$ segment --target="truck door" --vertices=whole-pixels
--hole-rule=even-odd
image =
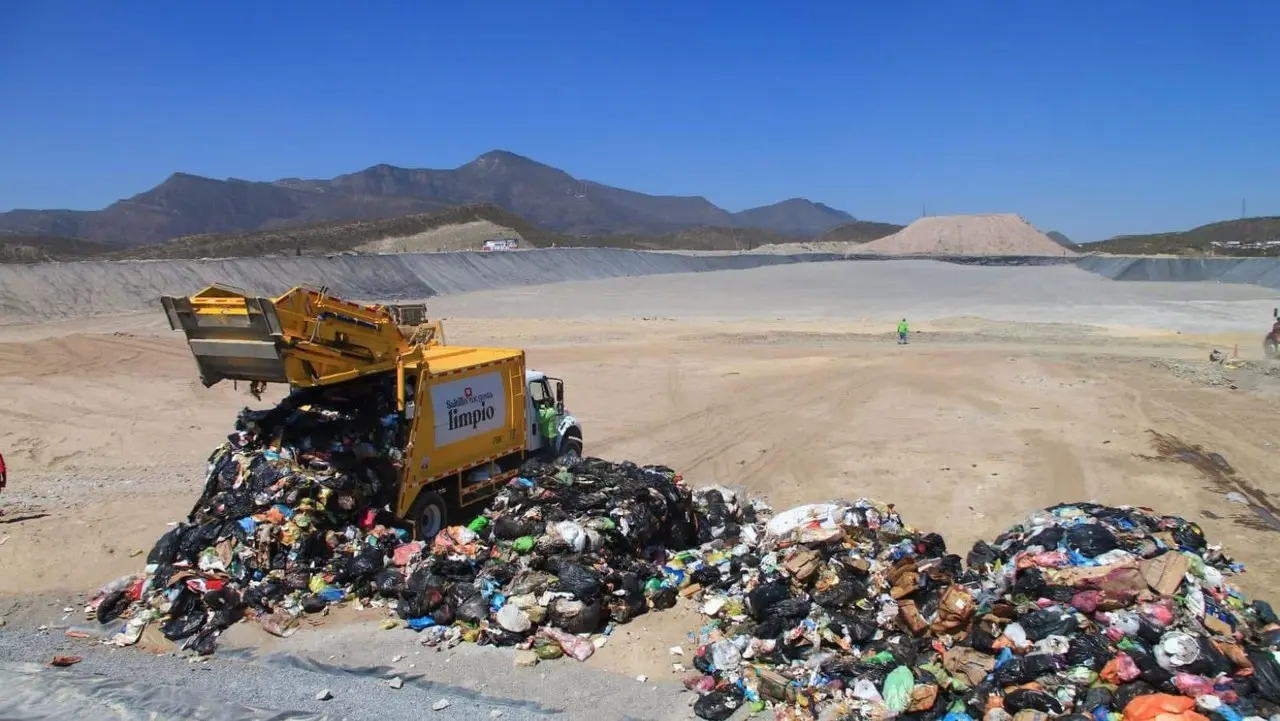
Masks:
[[[555,402],[545,378],[528,381],[529,390],[526,403],[526,416],[528,424],[526,431],[528,435],[527,448],[531,451],[541,450],[546,444],[539,431],[537,408],[545,402]]]

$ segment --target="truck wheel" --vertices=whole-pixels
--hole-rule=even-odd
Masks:
[[[563,452],[557,460],[558,464],[567,467],[572,467],[578,464],[582,459],[582,453],[583,447],[581,439],[571,436],[564,438],[563,447]]]
[[[1264,343],[1264,353],[1267,358],[1280,358],[1280,342],[1274,339],[1267,339]]]
[[[411,517],[418,540],[429,542],[448,524],[448,504],[444,497],[437,493],[428,491],[424,491],[419,494]]]

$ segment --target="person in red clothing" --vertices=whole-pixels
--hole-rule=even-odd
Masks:
[[[7,480],[7,471],[2,454],[0,454],[0,492],[2,492],[5,488]],[[0,508],[0,515],[3,515],[3,510]]]

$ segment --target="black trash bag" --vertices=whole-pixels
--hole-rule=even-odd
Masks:
[[[1235,670],[1235,664],[1213,644],[1207,636],[1199,636],[1197,640],[1200,652],[1198,657],[1190,664],[1183,668],[1185,672],[1205,676],[1209,678],[1215,678],[1222,674],[1232,674]]]
[[[321,613],[328,606],[328,602],[318,595],[309,594],[300,598],[300,602],[303,612],[310,614]]]
[[[204,627],[207,617],[206,611],[197,604],[187,608],[179,615],[173,615],[160,626],[161,633],[170,641],[178,641],[189,637],[197,633]]]
[[[1042,598],[1046,594],[1048,586],[1039,568],[1031,568],[1019,574],[1016,579],[1013,588],[1013,596],[1025,596],[1032,599]]]
[[[1060,585],[1046,585],[1043,590],[1043,597],[1065,606],[1069,606],[1071,601],[1076,595],[1077,591],[1073,587]]]
[[[1269,650],[1261,648],[1250,648],[1245,650],[1248,658],[1253,665],[1254,669],[1252,680],[1258,695],[1273,703],[1280,704],[1280,665]]]
[[[216,545],[223,522],[216,520],[189,527],[182,535],[178,544],[180,558],[194,563],[201,552],[206,548]]]
[[[162,535],[157,541],[146,557],[146,564],[166,565],[175,561],[180,553],[182,537],[187,527],[186,524],[179,524]]]
[[[1026,539],[1025,547],[1038,546],[1042,547],[1046,550],[1053,550],[1057,548],[1066,536],[1066,531],[1062,528],[1058,526],[1051,526]]]
[[[828,611],[842,607],[867,597],[868,593],[865,585],[856,579],[848,578],[843,578],[839,582],[827,589],[813,594],[813,601]]]
[[[874,616],[869,614],[847,615],[841,612],[832,612],[828,612],[831,619],[830,628],[838,634],[847,635],[855,643],[860,645],[865,644],[873,640],[878,629]]]
[[[1270,604],[1264,601],[1257,600],[1252,603],[1252,608],[1256,616],[1261,624],[1266,625],[1280,623],[1280,617],[1278,617]]]
[[[206,628],[207,629],[189,643],[188,647],[200,656],[205,656],[212,655],[216,649],[216,640],[218,635],[217,631]]]
[[[1138,696],[1155,693],[1155,688],[1145,681],[1139,680],[1119,686],[1113,694],[1113,696],[1110,707],[1114,711],[1122,713],[1124,709],[1132,700]]]
[[[1179,693],[1173,683],[1174,674],[1159,665],[1155,656],[1149,653],[1144,654],[1132,653],[1133,659],[1140,671],[1140,679],[1154,688],[1162,692],[1175,694]]]
[[[1069,666],[1084,666],[1096,672],[1100,671],[1113,656],[1109,642],[1106,637],[1096,633],[1084,633],[1072,637],[1065,659]]]
[[[696,716],[707,721],[722,721],[729,718],[741,707],[743,700],[741,692],[735,687],[729,687],[728,689],[717,691],[701,696],[694,704],[693,709]]]
[[[1033,654],[1008,661],[994,670],[994,679],[999,686],[1010,686],[1028,683],[1042,676],[1054,674],[1067,668],[1065,661],[1060,657],[1047,654]]]
[[[488,618],[489,614],[489,604],[480,593],[476,592],[455,606],[454,613],[456,619],[468,623],[478,623]]]
[[[1063,714],[1063,708],[1060,702],[1053,696],[1043,691],[1027,689],[1020,689],[1011,692],[1004,697],[1004,708],[1011,714],[1027,709],[1058,715]]]
[[[373,586],[378,594],[388,597],[401,597],[407,590],[407,584],[405,576],[398,568],[385,568],[376,574],[373,579]]]
[[[431,619],[438,625],[443,626],[449,626],[455,621],[455,611],[453,606],[447,600],[431,612]]]
[[[694,571],[690,576],[691,583],[697,584],[704,588],[712,588],[719,584],[721,578],[721,574],[717,568],[711,566],[707,566]]]
[[[1088,689],[1083,698],[1079,703],[1080,708],[1091,712],[1095,709],[1101,707],[1109,707],[1112,701],[1112,694],[1109,688],[1101,686],[1095,686]]]
[[[790,598],[790,591],[786,583],[779,581],[775,581],[762,584],[747,594],[747,611],[757,620],[763,620],[771,607],[776,604]]]
[[[366,546],[355,556],[348,561],[346,568],[346,574],[350,582],[358,582],[371,578],[384,567],[385,557],[381,550]]]
[[[652,593],[648,598],[650,604],[654,610],[664,610],[669,609],[675,606],[677,601],[677,592],[675,588],[669,586],[665,586],[660,589]]]
[[[505,515],[496,519],[491,526],[494,537],[498,539],[511,541],[524,536],[540,536],[544,529],[544,525],[538,521],[522,519]]]
[[[507,631],[495,625],[485,628],[482,639],[493,645],[502,647],[513,646],[522,643],[525,639],[525,635]]]
[[[797,625],[795,620],[780,616],[771,616],[760,622],[752,629],[751,634],[753,637],[763,639],[777,639],[784,633]]]
[[[1202,556],[1207,546],[1203,531],[1197,524],[1184,521],[1173,533],[1174,540],[1180,548],[1188,549]]]
[[[206,592],[201,599],[205,607],[212,612],[217,612],[240,607],[242,604],[242,600],[239,594],[235,589],[228,587],[224,587],[220,589]]]
[[[221,631],[226,629],[238,622],[243,618],[244,612],[243,607],[228,607],[215,612],[211,613],[205,626],[206,630],[211,629]]]
[[[430,569],[425,566],[421,566],[411,573],[406,582],[405,594],[418,594],[429,588],[442,588],[446,586],[446,581],[442,578],[434,574]],[[455,587],[460,591],[464,587]]]
[[[96,611],[96,617],[99,623],[105,625],[118,618],[128,609],[132,602],[127,589],[122,589],[106,596],[101,602]]]
[[[596,572],[570,562],[560,563],[556,571],[557,579],[556,590],[571,593],[581,600],[587,602],[596,600],[600,595],[602,587],[602,579]]]
[[[1019,623],[1025,630],[1028,638],[1032,641],[1039,641],[1052,635],[1071,636],[1080,629],[1075,610],[1059,607],[1052,607],[1027,614],[1019,619]]]
[[[812,603],[806,598],[790,598],[771,605],[767,613],[768,617],[777,617],[789,619],[793,621],[797,621],[806,617],[809,613]]]
[[[1114,534],[1104,524],[1088,523],[1072,527],[1066,533],[1066,542],[1068,547],[1077,551],[1085,557],[1093,558],[1118,548],[1118,542]]]
[[[984,540],[977,540],[969,550],[969,555],[965,557],[964,562],[972,569],[986,569],[987,566],[993,566],[996,562],[996,558],[1000,557],[1000,553]]]
[[[1000,651],[994,647],[998,635],[989,631],[985,626],[979,614],[975,614],[970,626],[969,641],[970,645],[975,649],[989,655],[997,655]]]
[[[917,555],[923,558],[938,558],[946,555],[946,546],[945,539],[939,534],[935,532],[931,532],[915,540],[915,551]]]
[[[573,601],[567,599],[559,598],[552,602],[548,610],[548,619],[553,626],[572,634],[592,633],[601,627],[602,609],[600,598],[591,602]]]
[[[403,619],[418,618],[427,616],[444,602],[444,595],[438,589],[427,587],[420,593],[410,595],[401,599],[397,606],[397,614]]]

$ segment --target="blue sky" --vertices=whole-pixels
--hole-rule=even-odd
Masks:
[[[63,2],[0,2],[0,210],[22,207],[98,208],[159,183],[173,171],[257,180],[330,176],[382,162],[414,167],[454,167],[489,149],[504,148],[565,169],[575,176],[652,193],[700,194],[732,211],[802,195],[868,219],[908,222],[927,204],[930,213],[1018,212],[1043,229],[1059,229],[1078,240],[1182,228],[1238,216],[1245,197],[1250,215],[1280,214],[1280,3],[1182,0],[1113,2],[934,0],[911,2],[450,2]]]

